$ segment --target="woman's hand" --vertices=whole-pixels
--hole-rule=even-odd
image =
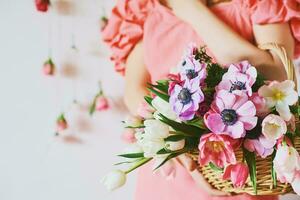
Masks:
[[[189,157],[187,155],[181,154],[177,159],[178,162],[189,171],[189,172],[196,184],[197,185],[211,196],[230,196],[230,194],[225,192],[220,191],[213,188],[205,179],[201,173],[197,170],[196,171],[197,166],[195,162]]]

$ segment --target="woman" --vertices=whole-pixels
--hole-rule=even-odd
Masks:
[[[113,52],[112,59],[115,63],[116,70],[125,75],[126,84],[125,89],[125,102],[131,112],[136,113],[137,108],[143,100],[143,96],[147,95],[146,83],[164,78],[172,67],[176,66],[181,57],[183,51],[189,43],[194,42],[199,46],[206,45],[209,53],[217,62],[225,65],[243,60],[248,60],[267,78],[271,80],[286,80],[286,73],[278,57],[272,52],[260,50],[257,46],[264,43],[274,42],[284,46],[291,57],[300,57],[300,0],[220,0],[216,1],[194,0],[119,0],[106,27],[103,32],[103,38],[110,46]],[[152,174],[151,164],[142,167],[139,172],[136,197],[137,200],[171,200],[227,199],[231,200],[238,199],[246,200],[255,199],[277,199],[277,197],[252,197],[248,195],[243,195],[224,197],[228,194],[215,190],[206,182],[198,171],[194,169],[193,164],[187,157],[183,157],[179,160],[182,165],[176,164],[176,175],[168,181],[158,174]]]

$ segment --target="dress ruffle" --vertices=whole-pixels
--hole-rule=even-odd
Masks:
[[[111,59],[115,64],[115,69],[122,74],[126,73],[125,72],[125,66],[126,60],[131,51],[138,42],[142,39],[143,35],[143,29],[144,23],[149,13],[152,9],[154,5],[154,1],[150,0],[119,0],[116,6],[112,9],[112,14],[107,25],[102,33],[103,40],[108,43],[112,51]]]

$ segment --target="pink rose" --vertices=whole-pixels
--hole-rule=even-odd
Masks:
[[[226,180],[231,180],[234,186],[237,187],[243,187],[245,184],[249,175],[249,171],[248,166],[244,163],[238,163],[236,164],[231,164],[226,167],[223,175],[223,179]]]
[[[200,165],[205,165],[209,163],[210,162],[214,163],[218,167],[222,168],[227,164],[232,164],[236,162],[236,160],[233,147],[232,146],[234,140],[228,136],[223,134],[218,134],[210,133],[204,135],[200,138],[200,142],[198,148],[200,153],[199,154],[199,158],[198,160]]]
[[[97,111],[101,111],[106,110],[109,108],[109,104],[107,98],[104,96],[102,95],[96,98],[96,102],[94,103],[96,103],[95,107]]]

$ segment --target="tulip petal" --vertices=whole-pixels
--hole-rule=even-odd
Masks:
[[[222,133],[224,131],[225,127],[225,126],[221,118],[220,114],[216,113],[212,113],[214,114],[210,114],[207,118],[206,123],[207,126],[212,132],[217,133]]]

